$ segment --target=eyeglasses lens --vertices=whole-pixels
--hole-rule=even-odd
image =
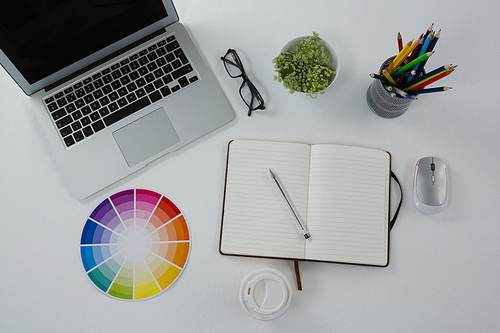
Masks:
[[[226,55],[224,63],[226,69],[229,75],[234,78],[237,77],[241,76],[243,73],[241,67],[241,63],[238,57],[234,53],[230,53]]]

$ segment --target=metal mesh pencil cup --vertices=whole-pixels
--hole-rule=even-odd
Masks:
[[[411,104],[413,100],[399,97],[392,97],[388,91],[384,87],[380,80],[375,79],[369,87],[366,96],[367,104],[374,113],[384,118],[395,118],[400,116],[405,113]],[[383,63],[379,70],[379,74],[391,64],[395,57],[391,57]]]

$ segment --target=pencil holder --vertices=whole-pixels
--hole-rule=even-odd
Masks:
[[[400,116],[405,113],[411,104],[413,100],[395,96],[397,97],[392,97],[389,91],[385,88],[380,80],[374,80],[368,89],[366,96],[367,104],[374,113],[384,118],[395,118]],[[391,64],[395,57],[391,57],[383,63],[379,70],[379,74]]]

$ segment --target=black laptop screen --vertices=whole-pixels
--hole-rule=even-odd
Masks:
[[[31,84],[46,77],[143,28],[165,18],[167,14],[161,0],[16,0],[3,5],[0,10],[0,47],[9,59],[18,69],[27,81]]]

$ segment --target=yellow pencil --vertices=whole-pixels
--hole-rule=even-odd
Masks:
[[[444,76],[449,74],[454,71],[454,68],[449,68],[447,69],[442,71],[436,74],[418,82],[408,87],[403,89],[404,91],[408,91],[418,86],[439,76]]]
[[[404,59],[403,57],[407,50],[409,49],[413,42],[413,40],[411,40],[411,41],[407,43],[395,58],[392,63],[388,66],[387,71],[388,69],[389,74],[392,73],[397,66],[393,65],[401,58]]]
[[[398,55],[391,65],[394,65],[392,66],[390,71],[388,71],[391,75],[396,69],[408,56],[417,46],[419,43],[421,38],[419,37],[416,42],[411,45],[401,56],[400,58],[399,55]]]
[[[390,82],[393,86],[397,84],[395,82],[394,80],[390,75],[386,69],[384,69],[383,72],[384,77]]]

